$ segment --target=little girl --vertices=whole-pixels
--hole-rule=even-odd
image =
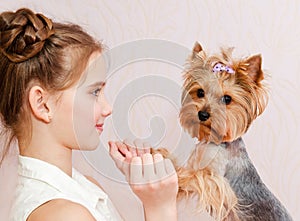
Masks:
[[[105,87],[105,64],[101,58],[104,47],[76,25],[55,23],[42,14],[36,14],[30,10],[22,8],[14,12],[9,11],[0,13],[0,117],[3,128],[1,132],[1,139],[5,139],[4,156],[13,140],[17,140],[19,148],[18,183],[10,220],[14,221],[67,220],[77,221],[108,220],[122,220],[118,212],[100,186],[95,180],[84,176],[72,167],[72,150],[93,150],[99,145],[99,136],[102,132],[105,118],[109,116],[112,110],[105,98],[103,91]],[[157,154],[153,156],[149,153],[143,153],[120,142],[109,142],[110,153],[118,168],[124,173],[133,191],[143,203],[146,221],[177,220],[176,199],[178,187],[176,174],[173,166],[170,161]]]

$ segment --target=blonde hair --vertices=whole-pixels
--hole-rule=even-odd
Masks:
[[[31,136],[31,124],[29,115],[26,111],[28,107],[27,99],[30,86],[33,82],[37,83],[52,93],[62,91],[72,86],[80,77],[87,65],[89,57],[96,51],[101,52],[103,48],[101,43],[97,42],[78,25],[55,23],[45,16],[41,14],[37,14],[26,8],[22,8],[14,12],[8,11],[0,14],[0,92],[0,118],[2,125],[0,137],[5,140],[2,157],[0,159],[0,166],[4,157],[8,151],[11,143],[16,138],[26,137]]]

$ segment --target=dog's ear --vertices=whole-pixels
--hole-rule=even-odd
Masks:
[[[201,45],[196,41],[194,45],[192,55],[192,59],[194,59],[198,53],[202,51],[203,50]]]
[[[193,48],[193,53],[198,53],[202,51],[203,50],[201,44],[200,46],[199,42],[196,41]]]
[[[247,72],[249,77],[257,84],[262,80],[264,79],[264,77],[262,69],[261,70],[262,58],[260,54],[259,55],[255,55],[248,58],[247,59],[245,62],[247,66],[246,68],[246,72]]]

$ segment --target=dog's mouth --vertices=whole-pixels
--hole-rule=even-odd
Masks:
[[[204,120],[199,119],[199,110],[201,110],[202,109],[196,105],[195,102],[190,102],[192,103],[186,104],[181,108],[180,115],[180,122],[183,128],[190,134],[192,138],[196,138],[200,141],[208,142],[212,142],[218,144],[222,143],[224,137],[226,133],[225,131],[225,127],[223,123],[223,120],[216,120],[211,116]],[[206,116],[202,116],[200,117],[204,117]]]
[[[223,135],[220,135],[220,133],[214,129],[211,125],[204,124],[200,122],[199,124],[199,128],[198,139],[199,141],[212,142],[218,144],[222,143],[223,139]]]

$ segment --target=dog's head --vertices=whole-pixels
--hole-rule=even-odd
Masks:
[[[208,56],[202,49],[201,45],[196,42],[192,54],[188,60],[188,66],[184,75],[184,83],[182,97],[182,107],[180,113],[180,121],[182,126],[193,137],[197,137],[199,141],[219,143],[233,141],[245,133],[254,119],[264,111],[267,103],[267,94],[262,83],[264,76],[261,66],[262,59],[260,55],[255,55],[244,59],[233,60],[231,56],[232,52],[232,48],[222,50],[220,55]]]

